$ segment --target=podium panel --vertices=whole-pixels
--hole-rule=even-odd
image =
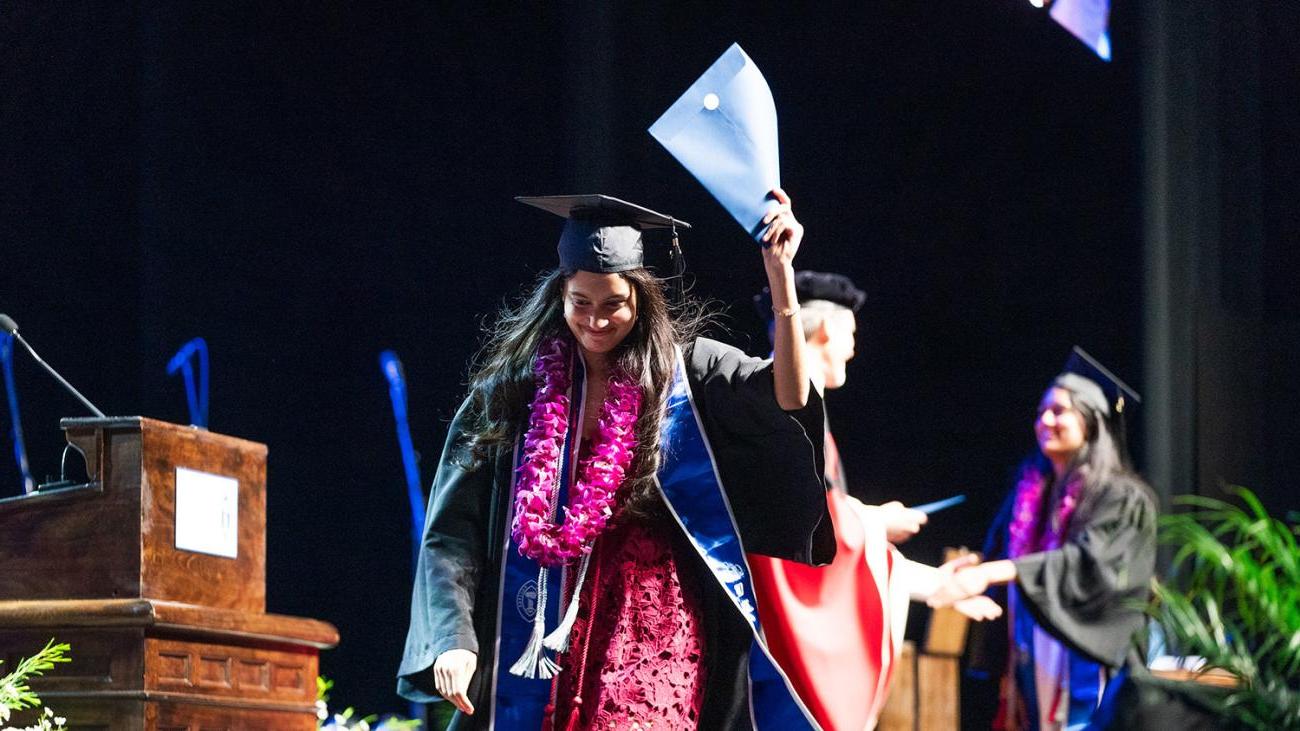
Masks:
[[[88,483],[0,500],[0,657],[9,667],[53,638],[71,644],[71,662],[31,681],[34,691],[75,729],[135,730],[314,729],[318,652],[338,644],[336,628],[320,620],[265,614],[266,446],[257,443],[140,417],[63,420],[69,442],[86,457]]]
[[[141,417],[102,419],[65,419],[62,423],[70,444],[85,456],[90,481],[86,484],[0,500],[0,597],[42,599],[97,598],[151,598],[253,612],[265,612],[266,446],[257,443]],[[177,472],[221,479],[236,486],[235,505],[230,506],[237,535],[233,558],[176,547],[188,537],[177,533]],[[205,528],[204,504],[195,507],[195,528]]]

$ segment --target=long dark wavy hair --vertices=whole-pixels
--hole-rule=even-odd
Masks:
[[[573,339],[564,318],[563,287],[572,273],[556,269],[540,276],[529,293],[514,305],[507,305],[487,331],[487,337],[470,370],[469,391],[471,422],[471,453],[474,460],[487,460],[494,451],[511,447],[525,426],[535,387],[533,362],[539,343],[552,336]],[[631,516],[649,514],[658,503],[654,479],[660,456],[660,428],[668,389],[674,372],[675,348],[691,342],[710,323],[705,305],[692,299],[677,307],[669,305],[662,282],[645,268],[620,273],[635,293],[637,315],[631,331],[612,352],[610,366],[631,376],[642,386],[643,407],[636,425],[637,449],[622,490],[622,514]]]

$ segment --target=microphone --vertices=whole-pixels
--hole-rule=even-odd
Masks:
[[[12,335],[46,371],[50,373],[59,383],[79,400],[92,412],[100,418],[107,418],[105,414],[93,404],[47,363],[43,360],[23,337],[19,334],[17,322],[5,314],[0,314],[0,330]]]

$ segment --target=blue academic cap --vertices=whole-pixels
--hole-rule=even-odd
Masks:
[[[738,44],[732,44],[648,130],[709,191],[753,238],[759,239],[766,228],[762,221],[767,212],[780,205],[769,196],[770,191],[780,186],[779,157],[776,109],[768,85],[758,68]]]
[[[1111,60],[1111,50],[1108,32],[1110,0],[1055,0],[1050,4],[1049,16],[1076,37],[1095,51],[1100,58],[1107,61]]]
[[[1075,376],[1088,380],[1100,390],[1101,401],[1091,405],[1108,416],[1122,414],[1127,404],[1140,404],[1141,398],[1137,392],[1084,350],[1077,345],[1072,348],[1061,375],[1056,379],[1059,384],[1064,377]]]

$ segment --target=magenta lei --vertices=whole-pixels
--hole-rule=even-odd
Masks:
[[[1054,519],[1046,527],[1038,524],[1048,478],[1034,466],[1028,466],[1022,472],[1016,491],[1012,520],[1009,530],[1008,555],[1013,558],[1038,551],[1052,550],[1060,547],[1063,542],[1083,485],[1082,477],[1075,475],[1065,489],[1064,495],[1055,509]]]
[[[540,344],[534,364],[536,390],[530,408],[529,426],[523,440],[523,454],[518,478],[511,535],[521,554],[546,566],[562,565],[590,552],[612,516],[617,494],[632,460],[636,444],[635,427],[640,411],[642,395],[640,387],[623,373],[611,375],[589,456],[579,463],[569,505],[563,507],[564,522],[555,522],[560,476],[560,466],[569,426],[571,371],[571,344],[563,338],[551,338]]]

